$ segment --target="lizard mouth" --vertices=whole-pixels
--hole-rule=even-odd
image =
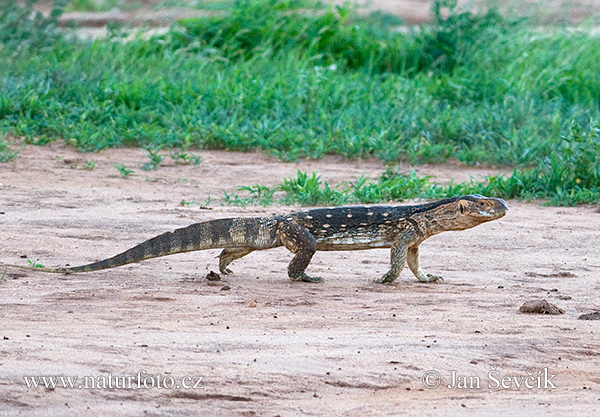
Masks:
[[[493,219],[497,219],[505,216],[506,214],[506,210],[502,210],[504,211],[499,211],[494,213],[490,215]]]
[[[503,199],[498,198],[497,201],[497,207],[495,210],[498,216],[499,217],[503,217],[506,213],[508,211],[508,207],[506,203]]]
[[[495,204],[491,207],[484,210],[482,209],[476,211],[477,215],[485,220],[485,221],[498,219],[504,216],[508,210],[508,207],[503,199],[493,199]]]
[[[508,210],[508,207],[503,199],[496,199],[496,205],[491,210],[484,212],[480,212],[481,215],[485,217],[489,217],[495,219],[505,216]]]

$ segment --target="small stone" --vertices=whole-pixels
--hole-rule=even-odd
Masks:
[[[206,275],[206,279],[209,281],[219,281],[221,280],[221,276],[213,271],[211,271]]]
[[[564,314],[564,310],[548,302],[548,301],[544,299],[542,300],[533,300],[525,302],[520,308],[519,311],[526,314],[549,314],[553,315]]]
[[[578,318],[580,320],[600,320],[600,312],[596,311],[596,312],[589,313],[580,315]]]

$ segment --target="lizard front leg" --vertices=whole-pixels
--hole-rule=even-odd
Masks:
[[[420,265],[419,246],[408,249],[407,256],[407,262],[410,269],[420,282],[430,282],[441,281],[444,279],[440,276],[426,273],[421,269]]]
[[[294,222],[287,222],[280,225],[279,237],[283,245],[295,255],[288,267],[288,275],[290,279],[295,281],[316,282],[322,281],[322,278],[309,276],[304,272],[316,250],[316,239],[308,229]]]
[[[244,247],[239,248],[226,248],[220,253],[219,258],[219,268],[220,272],[226,275],[233,273],[229,268],[227,268],[229,264],[235,260],[240,258],[252,252],[255,249]]]

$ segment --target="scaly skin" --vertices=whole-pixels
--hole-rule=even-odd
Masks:
[[[219,257],[219,269],[225,275],[233,272],[227,267],[234,261],[254,251],[284,246],[295,255],[288,266],[288,276],[294,281],[319,282],[321,278],[308,276],[305,271],[316,251],[355,250],[377,248],[391,248],[391,266],[389,271],[375,282],[391,283],[397,279],[406,263],[420,282],[431,282],[441,280],[439,276],[425,273],[420,267],[419,254],[419,245],[429,237],[444,231],[463,230],[503,217],[508,209],[503,200],[475,195],[466,195],[423,204],[403,206],[349,206],[304,210],[287,215],[244,219],[246,218],[221,219],[199,223],[157,236],[113,257],[81,266],[62,268],[42,268],[4,264],[8,266],[44,272],[69,274],[107,269],[166,255],[206,249],[224,248]]]

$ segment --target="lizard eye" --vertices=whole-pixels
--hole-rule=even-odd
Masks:
[[[462,204],[458,207],[460,207],[460,213],[463,214],[464,214],[464,207]]]

